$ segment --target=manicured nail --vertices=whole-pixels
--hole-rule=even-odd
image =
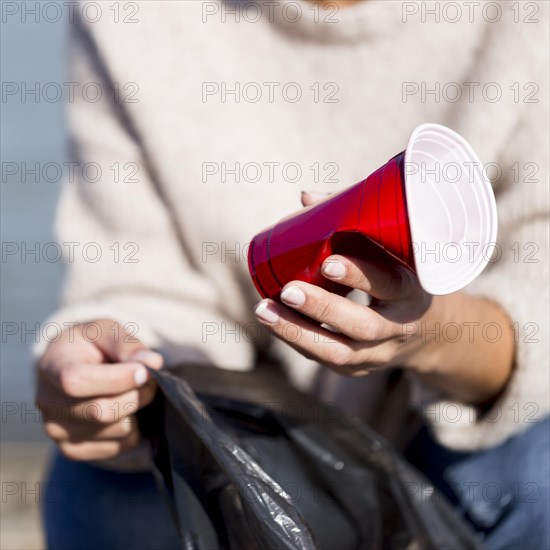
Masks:
[[[333,333],[340,333],[340,332],[337,328],[325,323],[322,323],[320,326],[325,329]]]
[[[255,314],[262,320],[267,323],[271,324],[275,323],[279,320],[279,316],[272,308],[271,304],[266,300],[262,300],[257,306],[255,310]]]
[[[305,303],[306,299],[304,292],[296,286],[290,286],[285,288],[281,294],[281,299],[285,304],[298,307],[303,305]]]
[[[149,350],[140,350],[132,354],[129,358],[130,360],[139,362],[143,363],[152,368],[158,368],[162,367],[163,363],[163,357],[160,353]]]
[[[336,259],[328,259],[325,263],[323,269],[323,273],[327,276],[334,279],[338,279],[343,277],[346,273],[346,269],[343,263]]]
[[[134,380],[137,386],[139,387],[143,385],[147,380],[148,378],[148,373],[145,367],[139,367],[134,373]]]
[[[310,196],[314,201],[318,201],[324,199],[330,194],[328,193],[319,192],[315,191],[310,191],[304,190],[300,193],[302,193],[302,195],[306,194]]]

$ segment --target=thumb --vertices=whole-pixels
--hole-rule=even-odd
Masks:
[[[303,206],[306,207],[311,205],[329,196],[329,193],[318,192],[312,191],[301,191],[301,201]]]
[[[158,370],[163,367],[164,361],[163,356],[159,353],[151,350],[143,346],[143,347],[136,349],[131,352],[122,354],[121,359],[123,361],[135,361],[141,363],[154,370]]]

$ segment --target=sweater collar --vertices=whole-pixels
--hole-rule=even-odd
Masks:
[[[336,4],[324,10],[319,3],[306,0],[259,0],[266,10],[271,10],[271,19],[273,23],[292,36],[297,39],[309,40],[326,43],[351,43],[363,40],[384,33],[402,22],[402,11],[401,2],[396,2],[385,0],[363,0],[348,7],[336,9]]]

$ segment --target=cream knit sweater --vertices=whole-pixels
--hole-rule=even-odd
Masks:
[[[295,385],[311,389],[326,372],[259,328],[251,311],[258,298],[247,271],[247,243],[257,231],[299,208],[300,190],[333,191],[357,182],[404,148],[410,131],[421,122],[440,122],[465,135],[485,164],[498,163],[500,174],[493,182],[498,197],[500,258],[466,289],[499,302],[506,309],[517,330],[517,367],[510,382],[492,411],[480,418],[476,410],[448,402],[413,381],[412,399],[429,405],[423,409],[440,441],[454,448],[471,449],[493,446],[548,413],[548,15],[545,1],[536,4],[536,12],[503,1],[494,11],[464,6],[458,21],[456,12],[439,2],[439,23],[430,11],[436,4],[369,0],[332,14],[304,1],[250,2],[186,1],[137,2],[137,14],[119,13],[119,21],[105,8],[97,23],[90,15],[73,26],[70,80],[81,85],[99,82],[104,92],[97,102],[91,86],[88,94],[77,93],[69,106],[78,181],[66,181],[57,214],[58,241],[79,244],[69,262],[63,305],[49,320],[65,327],[64,323],[111,317],[124,323],[135,335],[162,352],[169,363],[188,359],[213,362],[228,369],[252,369],[258,348],[282,358]],[[473,337],[495,337],[488,327],[479,327]],[[98,243],[103,256],[95,262],[96,244],[79,253],[88,243]],[[489,176],[498,175],[497,164],[488,167]],[[334,396],[341,377],[333,376]],[[361,381],[367,393],[369,376]]]

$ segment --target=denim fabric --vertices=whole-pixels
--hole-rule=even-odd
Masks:
[[[471,453],[452,452],[438,445],[424,428],[407,452],[408,459],[427,476],[451,501],[457,510],[476,530],[484,546],[490,550],[544,550],[550,548],[550,420],[548,417],[534,424],[528,429],[498,446],[481,452]]]
[[[53,458],[47,482],[43,508],[43,514],[48,548],[54,550],[180,550],[181,544],[167,505],[156,487],[152,473],[121,473],[99,468],[80,462],[72,462],[57,452]]]
[[[454,453],[438,445],[425,430],[415,440],[408,453],[408,458],[440,488],[477,532],[488,550],[542,550],[550,548],[549,516],[550,512],[549,477],[550,465],[550,420],[546,418],[524,432],[497,447],[479,453]],[[144,550],[170,550],[180,548],[178,538],[166,505],[150,473],[121,473],[105,470],[83,463],[69,461],[56,453],[50,471],[43,513],[49,548],[54,550],[121,549]]]

